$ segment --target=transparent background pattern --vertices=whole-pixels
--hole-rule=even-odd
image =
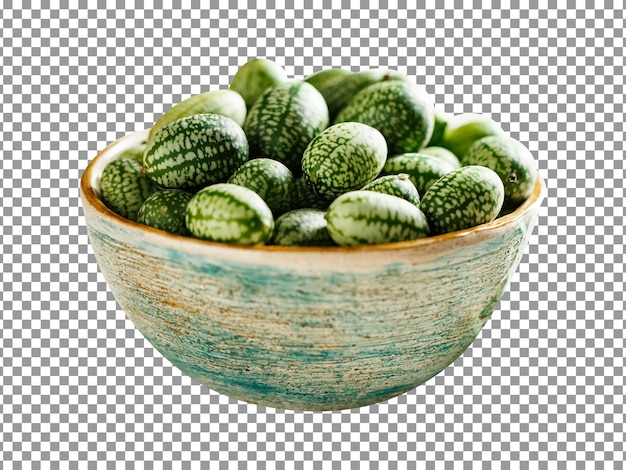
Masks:
[[[188,468],[200,463],[207,468],[444,468],[475,464],[498,468],[624,468],[624,382],[624,1],[469,1],[415,2],[386,0],[336,1],[79,1],[4,1],[0,14],[1,59],[2,317],[1,340],[0,459],[8,468],[97,468]],[[226,87],[240,65],[257,56],[274,59],[297,79],[325,67],[391,67],[416,78],[448,113],[487,113],[530,148],[547,183],[547,196],[529,247],[496,312],[469,350],[443,373],[413,391],[378,405],[340,412],[300,413],[254,406],[212,392],[183,375],[149,345],[134,328],[109,291],[90,248],[79,199],[78,181],[87,164],[105,145],[128,133],[147,128],[171,105],[195,93]]]

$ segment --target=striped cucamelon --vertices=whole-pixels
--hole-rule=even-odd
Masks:
[[[345,193],[333,201],[326,214],[330,236],[339,246],[354,246],[405,241],[412,240],[428,236],[429,232],[428,222],[423,212],[415,205],[402,198],[378,192],[357,190]]]
[[[271,244],[283,246],[330,246],[335,244],[328,232],[325,211],[317,209],[305,208],[290,211],[277,218],[275,222],[275,228]]]
[[[314,138],[307,147],[302,158],[302,173],[307,183],[315,192],[325,199],[330,200],[348,191],[358,189],[375,179],[383,168],[387,155],[387,146],[383,135],[375,129],[367,125],[355,122],[344,122],[329,127]]]
[[[373,191],[393,195],[405,199],[415,205],[419,206],[420,202],[420,197],[418,191],[415,186],[411,181],[409,175],[403,173],[395,175],[386,175],[378,178],[360,189],[365,190]]]
[[[301,161],[303,153],[310,141],[318,134],[328,126],[329,121],[327,105],[322,95],[309,83],[302,81],[282,83],[270,88],[261,95],[249,111],[244,127],[245,132],[249,142],[251,157],[267,157],[275,159],[284,164],[298,177],[301,172]]]
[[[449,150],[443,147],[435,146],[429,146],[421,149],[419,153],[433,156],[441,159],[445,161],[451,165],[455,169],[460,167],[461,164],[457,156]]]
[[[189,235],[185,220],[186,212],[186,206],[194,194],[182,190],[174,189],[164,189],[156,192],[146,199],[138,211],[137,220],[140,223],[175,234],[184,235]]]
[[[102,173],[100,184],[100,193],[101,199],[107,207],[119,215],[125,218],[133,221],[137,221],[137,212],[143,203],[155,190],[154,186],[151,182],[144,174],[140,163],[133,159],[124,158],[111,161],[105,167]]]
[[[486,167],[475,165],[461,167],[447,174],[432,185],[422,198],[421,207],[429,222],[433,234],[441,234],[469,228],[474,226],[492,221],[499,213],[502,207],[504,199],[504,188],[499,176],[492,170]]]
[[[230,118],[239,125],[242,126],[245,121],[246,113],[246,105],[242,96],[235,91],[227,90],[213,90],[191,96],[172,107],[163,114],[156,122],[150,130],[148,140],[152,140],[158,131],[167,125],[184,117],[191,116],[197,114],[208,114],[210,113],[222,115]]]
[[[406,76],[397,71],[379,68],[380,69],[369,69],[356,72],[327,74],[323,76],[325,80],[318,79],[313,83],[324,97],[328,105],[330,120],[333,121],[338,112],[359,92],[369,86],[383,81],[400,80],[408,80]]]
[[[339,77],[350,75],[355,73],[349,70],[340,68],[329,68],[327,69],[322,69],[306,77],[304,80],[312,85],[326,98],[327,91],[333,87]]]
[[[190,232],[194,237],[212,241],[245,245],[254,245],[263,244],[270,240],[274,229],[274,219],[270,208],[257,193],[245,187],[227,183],[220,183],[203,188],[198,191],[189,202],[186,209],[186,224]]]
[[[254,191],[261,196],[271,209],[275,218],[290,210],[296,208],[297,198],[297,190],[294,176],[290,170],[283,164],[275,160],[267,158],[256,158],[248,161],[238,168],[233,175],[229,178],[228,183],[237,184],[248,188]]]
[[[361,122],[377,129],[383,134],[387,142],[390,154],[396,154],[419,151],[430,140],[434,126],[434,108],[432,100],[424,88],[405,80],[393,80],[380,82],[369,86],[358,93],[340,110],[335,119],[334,123],[350,121]]]
[[[248,160],[249,151],[246,136],[240,126],[230,118],[216,114],[197,114],[172,122],[157,132],[154,137],[148,144],[144,157],[144,166],[147,176],[160,188],[195,190],[214,183],[225,182],[241,164]]]
[[[465,113],[450,117],[443,135],[438,145],[450,150],[461,160],[467,150],[476,140],[489,135],[499,135],[504,133],[499,124],[489,117],[484,115],[469,113]]]
[[[403,173],[408,175],[411,181],[417,189],[422,198],[430,186],[443,176],[454,169],[452,165],[446,161],[428,154],[416,153],[406,153],[393,156],[387,159],[383,171],[386,175]]]
[[[228,89],[239,93],[244,99],[248,110],[252,107],[261,94],[267,89],[273,86],[286,82],[288,78],[284,69],[275,62],[265,58],[255,58],[243,64],[237,71],[233,77]]]
[[[528,149],[518,141],[508,136],[501,135],[497,136],[489,136],[479,139],[469,147],[462,160],[463,165],[482,165],[494,170],[500,177],[504,185],[505,195],[505,204],[510,205],[516,205],[527,199],[533,191],[537,176],[537,170],[534,158]]]

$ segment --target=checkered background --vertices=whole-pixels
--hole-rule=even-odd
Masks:
[[[624,366],[624,4],[622,0],[587,2],[527,1],[444,1],[442,9],[409,8],[407,0],[303,0],[196,1],[184,2],[161,1],[4,1],[1,11],[2,79],[1,85],[2,291],[0,434],[0,460],[9,468],[29,468],[28,462],[83,468],[81,461],[109,468],[138,468],[203,462],[209,468],[269,468],[396,468],[447,468],[453,464],[490,463],[515,468],[592,468],[591,462],[622,469],[625,455]],[[532,150],[548,186],[547,197],[525,256],[496,312],[469,350],[443,373],[407,394],[374,406],[331,413],[300,413],[248,405],[210,391],[183,375],[149,345],[134,328],[109,291],[90,248],[79,199],[79,179],[88,162],[110,141],[150,126],[166,108],[192,94],[226,87],[239,66],[257,55],[274,59],[293,77],[302,77],[324,67],[391,67],[416,78],[448,113],[487,113]]]

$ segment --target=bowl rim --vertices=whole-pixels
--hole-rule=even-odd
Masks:
[[[112,152],[119,150],[119,154],[109,159],[112,161],[118,158],[125,148],[124,143],[134,143],[134,140],[146,140],[149,129],[144,130],[125,135],[106,146],[89,162],[80,179],[80,191],[83,208],[87,207],[95,212],[101,217],[129,229],[148,233],[153,237],[175,243],[180,248],[180,244],[187,244],[196,248],[204,246],[229,250],[242,250],[291,253],[298,252],[308,253],[321,252],[326,253],[375,252],[404,249],[426,249],[443,242],[466,241],[468,237],[483,237],[516,224],[541,205],[546,193],[546,186],[541,174],[537,170],[537,178],[531,195],[517,208],[512,212],[487,223],[461,230],[407,241],[355,246],[351,247],[333,246],[316,247],[312,246],[245,245],[241,245],[197,239],[190,236],[174,234],[124,218],[107,207],[98,196],[92,182],[95,176],[95,169],[100,161],[109,158]]]

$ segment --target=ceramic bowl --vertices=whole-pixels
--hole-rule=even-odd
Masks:
[[[333,410],[359,407],[380,402],[416,388],[447,367],[469,347],[496,307],[527,246],[544,193],[544,185],[540,177],[532,195],[517,211],[475,228],[409,242],[350,248],[246,247],[208,242],[171,234],[129,221],[110,211],[99,199],[99,178],[106,164],[118,157],[126,149],[146,139],[147,130],[120,139],[103,150],[87,167],[81,179],[81,197],[91,245],[101,270],[113,294],[134,325],[165,358],[194,380],[221,394],[268,407],[297,410]]]

